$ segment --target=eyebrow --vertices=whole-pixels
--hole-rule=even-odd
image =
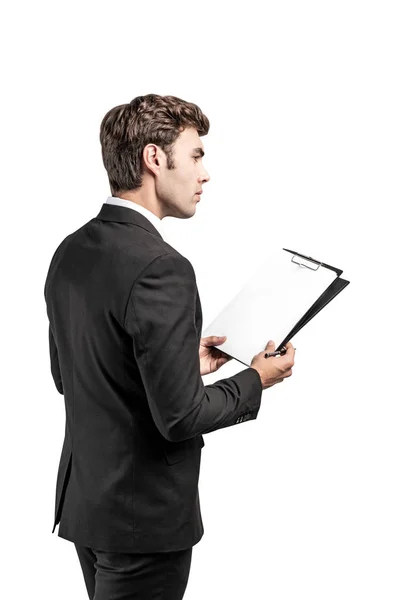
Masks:
[[[200,147],[196,148],[195,147],[193,151],[199,153],[202,158],[205,154],[202,148]]]

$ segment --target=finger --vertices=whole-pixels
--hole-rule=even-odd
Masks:
[[[295,349],[291,343],[289,341],[289,344],[286,345],[287,349],[285,356],[288,360],[289,358],[289,362],[293,362],[294,364],[295,350]],[[290,347],[289,345],[290,344]]]
[[[293,356],[294,356],[295,350],[293,346],[291,346],[291,347],[287,349],[286,355]]]
[[[213,345],[219,345],[225,342],[227,338],[225,337],[227,336],[214,336],[214,340]]]
[[[268,352],[274,352],[275,350],[275,342],[273,340],[269,340],[265,348],[265,350],[268,350]]]
[[[209,346],[218,345],[222,344],[226,339],[226,336],[209,336],[205,338],[202,338],[202,344],[205,345]]]

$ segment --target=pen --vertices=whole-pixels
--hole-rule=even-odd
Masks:
[[[284,348],[280,351],[276,351],[269,353],[265,353],[264,357],[266,358],[276,356],[280,356],[285,354],[286,352],[286,348]]]
[[[277,351],[270,353],[265,353],[264,357],[266,358],[274,356],[280,356],[286,354],[287,350],[285,346],[284,346],[281,351]],[[296,348],[293,349],[296,350]]]

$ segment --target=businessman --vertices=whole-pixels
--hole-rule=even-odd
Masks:
[[[57,476],[53,533],[59,523],[58,536],[74,543],[89,597],[96,600],[181,600],[187,585],[193,547],[204,535],[197,487],[204,434],[257,418],[263,390],[291,376],[295,351],[289,342],[286,356],[265,358],[265,350],[254,356],[251,366],[230,377],[204,387],[201,376],[216,371],[231,358],[217,348],[226,338],[201,338],[202,311],[192,263],[164,240],[162,225],[163,217],[192,218],[209,176],[203,164],[204,147],[200,138],[208,133],[210,123],[198,106],[176,97],[148,94],[111,109],[101,121],[100,136],[103,162],[108,176],[111,194],[103,204],[98,215],[62,240],[51,259],[44,290],[48,318],[51,373],[58,391],[64,395],[66,415],[65,436]],[[265,348],[271,352],[276,348],[272,340]]]

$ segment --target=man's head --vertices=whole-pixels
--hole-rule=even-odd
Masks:
[[[121,105],[113,108],[103,118],[100,130],[103,162],[108,175],[112,195],[129,199],[138,202],[162,218],[166,216],[189,218],[195,213],[197,203],[201,197],[195,194],[202,190],[203,183],[211,179],[201,163],[204,151],[200,136],[206,135],[209,130],[209,122],[198,106],[173,96],[163,96],[150,94],[133,99],[129,104]]]

